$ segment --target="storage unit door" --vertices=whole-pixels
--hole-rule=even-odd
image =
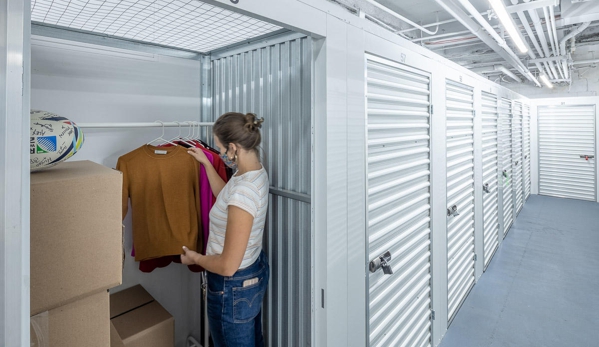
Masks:
[[[531,193],[531,123],[530,106],[525,104],[523,106],[523,153],[524,157],[523,162],[523,176],[524,202],[528,199]]]
[[[500,142],[502,157],[502,171],[503,199],[502,203],[503,211],[503,236],[505,237],[513,222],[513,199],[512,176],[512,139],[511,122],[512,118],[511,111],[511,100],[501,98],[499,108],[500,130]]]
[[[369,285],[369,334],[370,346],[431,346],[431,252],[430,157],[430,74],[379,58],[367,56],[367,187],[368,259],[372,265],[381,264],[389,266],[372,267],[368,277]],[[379,256],[386,253],[385,262],[381,262]]]
[[[498,202],[499,175],[498,168],[499,159],[498,142],[498,112],[497,97],[491,93],[482,92],[482,161],[483,183],[483,219],[484,231],[483,235],[484,241],[484,260],[485,268],[489,263],[498,245],[499,238],[498,233],[499,229]]]
[[[539,180],[540,184],[539,191],[541,195],[596,201],[596,170],[595,147],[595,107],[591,105],[538,107],[539,134]]]
[[[522,123],[523,119],[522,106],[521,102],[514,102],[512,125],[512,150],[513,190],[515,215],[514,218],[518,215],[523,206],[524,199],[523,188],[523,171],[522,167],[523,161],[523,138]]]
[[[473,88],[448,80],[446,84],[447,154],[447,227],[448,277],[448,319],[452,319],[474,283],[474,180],[474,107]]]

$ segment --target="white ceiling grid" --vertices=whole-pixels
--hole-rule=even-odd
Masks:
[[[205,53],[212,50],[279,30],[280,27],[195,0],[37,0],[32,0],[31,21],[64,27],[179,48]]]

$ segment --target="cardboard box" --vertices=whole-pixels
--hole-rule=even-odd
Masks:
[[[110,345],[109,293],[104,291],[80,300],[31,317],[31,347],[105,347]]]
[[[110,298],[110,314],[112,327],[111,332],[111,347],[174,347],[174,319],[142,286],[138,285],[125,290],[111,295]]]
[[[122,173],[89,161],[66,162],[48,170],[31,174],[31,316],[38,314],[119,285],[122,281]]]

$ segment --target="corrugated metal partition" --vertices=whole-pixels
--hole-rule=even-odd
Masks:
[[[595,106],[591,105],[569,106],[538,106],[539,138],[539,193],[542,195],[596,201],[596,168],[595,149]]]
[[[531,193],[531,123],[530,106],[524,103],[523,108],[523,153],[524,157],[523,164],[523,176],[524,198],[524,202],[528,199]]]
[[[447,152],[447,241],[448,287],[448,317],[451,321],[474,283],[475,279],[474,267],[475,263],[474,236],[474,96],[472,87],[448,80],[446,84]]]
[[[367,56],[367,122],[368,126],[367,145],[367,181],[368,261],[375,260],[387,251],[392,255],[389,264],[394,274],[383,274],[383,268],[369,274],[369,331],[370,346],[431,346],[431,235],[430,224],[431,216],[430,193],[430,75],[383,59]],[[355,340],[356,346],[361,344]]]
[[[498,148],[498,113],[497,96],[486,92],[482,92],[482,148],[483,192],[484,252],[484,263],[486,268],[498,246],[499,239],[498,190],[499,187],[498,174],[499,153]]]
[[[264,163],[269,175],[271,187],[267,228],[264,247],[269,257],[271,276],[264,308],[264,323],[266,344],[271,347],[288,346],[309,346],[311,334],[311,208],[310,200],[311,178],[311,40],[304,37],[249,51],[219,58],[212,61],[213,111],[214,118],[227,111],[254,112],[265,118],[263,129]]]
[[[523,206],[524,199],[523,190],[523,172],[522,168],[523,158],[523,134],[522,127],[523,115],[522,104],[519,102],[514,102],[513,108],[512,129],[512,158],[513,180],[514,204],[515,215],[514,218],[518,215]]]
[[[503,199],[502,203],[503,209],[503,236],[505,237],[514,220],[514,216],[513,211],[514,207],[512,179],[512,129],[511,101],[507,99],[501,98],[499,106],[500,136],[499,141],[501,149],[503,189]]]

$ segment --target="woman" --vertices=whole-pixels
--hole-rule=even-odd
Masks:
[[[187,152],[205,167],[212,191],[217,199],[210,213],[210,233],[205,256],[184,247],[184,254],[180,258],[185,265],[197,264],[207,270],[208,288],[208,315],[211,335],[216,347],[227,347],[264,346],[262,331],[261,306],[269,278],[269,268],[267,259],[262,247],[262,240],[268,204],[269,183],[267,173],[260,162],[259,147],[261,140],[260,128],[264,118],[258,119],[255,114],[228,113],[221,116],[215,123],[213,129],[215,145],[219,148],[223,160],[235,173],[229,182],[225,184],[207,158],[201,150],[192,148]]]

